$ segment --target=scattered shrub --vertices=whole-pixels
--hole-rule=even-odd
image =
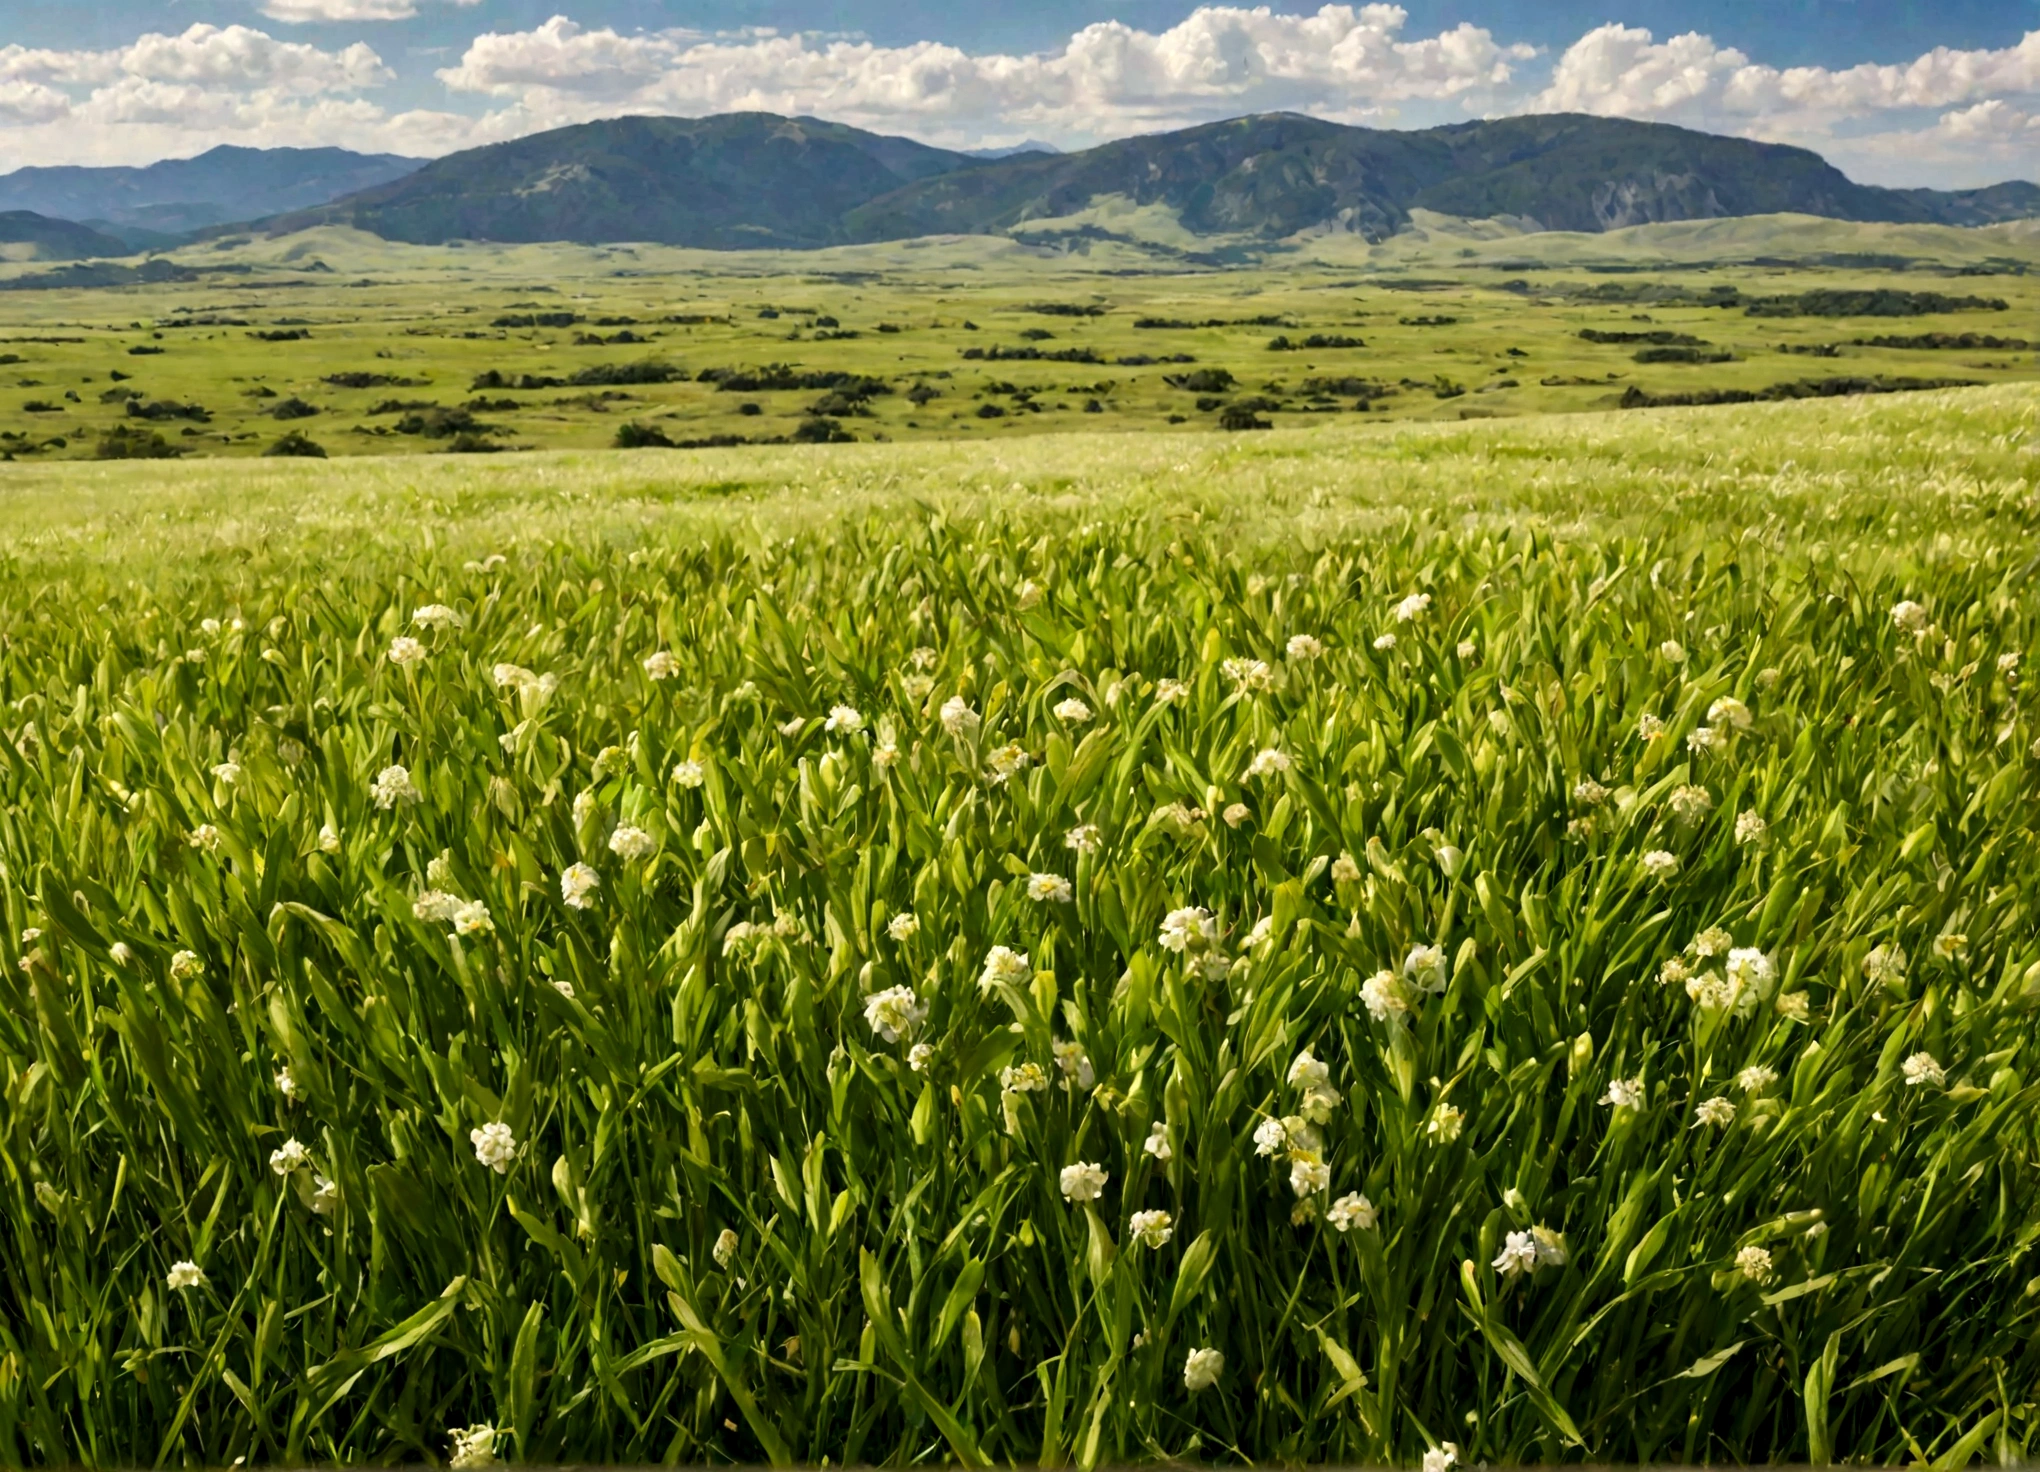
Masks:
[[[294,430],[286,433],[269,446],[263,453],[265,458],[328,458],[326,449],[300,431]]]
[[[1251,431],[1273,429],[1272,423],[1259,417],[1252,409],[1243,404],[1236,404],[1227,407],[1219,417],[1219,427],[1226,431]]]
[[[618,449],[631,450],[646,448],[674,448],[673,442],[665,432],[658,427],[638,422],[628,422],[619,426],[614,437],[613,446]]]
[[[1228,392],[1235,386],[1237,381],[1229,371],[1216,368],[1205,368],[1189,374],[1166,376],[1164,382],[1170,386],[1183,391],[1204,394],[1220,394]]]
[[[169,400],[144,403],[137,397],[127,401],[125,412],[129,417],[153,421],[188,420],[198,423],[209,423],[211,416],[206,409],[195,403],[183,404]]]
[[[297,420],[316,416],[321,412],[319,408],[297,397],[293,396],[282,400],[268,410],[269,417],[282,421]]]
[[[806,420],[793,432],[793,442],[805,444],[853,443],[856,438],[831,419],[817,417]]]
[[[171,445],[160,432],[119,425],[100,435],[94,450],[94,458],[104,460],[177,458],[186,452],[183,448]]]
[[[306,328],[288,328],[275,330],[260,330],[252,332],[248,335],[256,340],[268,343],[278,343],[308,340],[313,336]]]

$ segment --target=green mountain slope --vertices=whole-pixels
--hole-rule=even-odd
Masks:
[[[338,223],[404,242],[434,244],[458,238],[500,241],[647,242],[712,248],[815,247],[950,234],[987,234],[1079,215],[1101,199],[1169,210],[1195,235],[1277,239],[1305,232],[1343,231],[1379,240],[1405,227],[1415,209],[1468,218],[1513,217],[1545,230],[1599,232],[1655,223],[1791,212],[1861,222],[1977,225],[2040,215],[2040,186],[2015,183],[1958,193],[1858,185],[1813,152],[1656,124],[1576,115],[1527,116],[1406,132],[1352,128],[1292,114],[1258,116],[1111,143],[1081,153],[984,160],[816,120],[741,114],[705,119],[628,118],[573,127],[455,155],[388,185],[270,223],[278,231]]]
[[[134,253],[124,241],[67,220],[53,219],[28,211],[0,211],[0,259],[59,261],[123,257]]]
[[[518,242],[557,240],[578,242],[645,241],[715,248],[820,246],[840,240],[844,215],[861,204],[923,178],[982,165],[967,156],[832,123],[762,114],[737,114],[705,119],[627,118],[580,125],[450,156],[390,185],[272,224],[279,231],[317,224],[347,224],[393,240],[430,244],[458,238]]]

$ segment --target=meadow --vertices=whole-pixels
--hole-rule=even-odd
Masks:
[[[2040,726],[2030,697],[2040,389],[2015,386],[1806,403],[1244,433],[453,458],[13,465],[0,472],[0,900],[0,1461],[15,1465],[256,1462],[1303,1463],[2022,1461],[2040,1428],[2040,1185],[2034,1156]]]
[[[2040,250],[2030,229],[1859,226],[1791,217],[1637,228],[1608,236],[1514,235],[1443,218],[1380,245],[1340,236],[1280,245],[1200,241],[1157,212],[1099,209],[1000,238],[943,239],[805,253],[719,253],[644,246],[408,248],[336,228],[271,239],[232,236],[133,267],[0,266],[0,454],[18,460],[140,455],[403,454],[844,441],[1002,440],[1081,430],[1183,434],[1325,425],[1359,412],[1397,422],[1446,422],[1693,400],[1996,384],[2040,378]]]

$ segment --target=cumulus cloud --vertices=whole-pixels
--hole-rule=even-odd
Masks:
[[[410,110],[390,112],[375,99],[397,78],[366,42],[323,48],[273,36],[257,27],[197,25],[108,50],[59,51],[0,45],[0,163],[145,160],[222,143],[321,143],[430,155],[594,118],[640,112],[691,115],[746,109],[815,115],[959,147],[1042,138],[1068,146],[1254,112],[1288,110],[1376,126],[1416,126],[1470,116],[1565,110],[1663,121],[1813,147],[1859,178],[1882,183],[1981,183],[2040,171],[2040,31],[2002,50],[1937,49],[1902,62],[1783,69],[1697,32],[1665,38],[1622,23],[1593,28],[1555,57],[1471,23],[1430,35],[1411,33],[1408,13],[1398,4],[1322,4],[1311,13],[1283,14],[1268,6],[1203,4],[1161,31],[1109,21],[1083,27],[1055,48],[1031,54],[973,53],[932,40],[886,47],[856,38],[764,32],[619,31],[558,16],[528,29],[480,33],[436,78],[443,94]],[[274,21],[358,23],[404,19],[431,5],[471,6],[480,0],[258,0]]]
[[[264,0],[262,11],[267,17],[291,24],[404,20],[419,13],[411,0]]]
[[[622,111],[701,112],[746,109],[815,114],[867,125],[908,127],[937,140],[976,141],[990,130],[1048,132],[1070,142],[1258,110],[1306,110],[1329,116],[1373,116],[1406,101],[1498,97],[1536,52],[1468,24],[1429,38],[1404,39],[1408,13],[1397,5],[1325,5],[1312,15],[1279,15],[1267,8],[1202,7],[1167,32],[1146,32],[1115,21],[1086,26],[1055,53],[974,55],[933,41],[894,47],[797,35],[706,38],[688,31],[625,35],[609,29],[588,29],[561,15],[530,31],[482,34],[440,79],[453,90],[516,100],[532,114],[568,120]]]
[[[1780,69],[1756,62],[1737,49],[1717,46],[1711,37],[1691,32],[1659,43],[1648,30],[1610,24],[1587,33],[1558,59],[1549,87],[1534,102],[1540,109],[1722,123],[1764,120],[1776,123],[1832,121],[1909,108],[1939,108],[2040,90],[2040,31],[2027,34],[2019,45],[1999,50],[1934,50],[1902,65],[1863,64],[1843,69],[1808,67]]]

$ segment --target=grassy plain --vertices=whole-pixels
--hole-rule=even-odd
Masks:
[[[2040,388],[2011,386],[1818,403],[1188,436],[1050,435],[908,444],[305,463],[17,464],[0,473],[0,1462],[833,1462],[1444,1461],[2020,1462],[2040,1432],[2040,1177],[2036,1177],[2040,715],[2030,697]]]
[[[1214,248],[1153,213],[1105,206],[1073,219],[1035,222],[1016,239],[944,239],[801,254],[723,254],[648,247],[404,247],[341,230],[219,243],[168,258],[197,279],[159,286],[0,292],[0,449],[17,456],[87,457],[116,426],[161,434],[170,447],[198,455],[256,454],[296,430],[334,454],[609,447],[623,423],[646,424],[673,442],[787,439],[825,424],[860,440],[1007,439],[1076,429],[1203,433],[1224,416],[1292,428],[1362,411],[1406,423],[1609,408],[1629,393],[1755,392],[1840,378],[1995,383],[2040,378],[2040,246],[2028,231],[1859,226],[1790,217],[1636,229],[1611,236],[1527,235],[1437,218],[1380,246],[1345,237]],[[1890,317],[1749,315],[1752,300],[1820,291],[1882,289],[2005,302],[2006,308]],[[671,371],[666,383],[602,382],[650,363]],[[1938,346],[1858,345],[1877,338],[1934,338]],[[0,284],[47,269],[0,266]],[[1588,342],[1584,330],[1635,340]]]

